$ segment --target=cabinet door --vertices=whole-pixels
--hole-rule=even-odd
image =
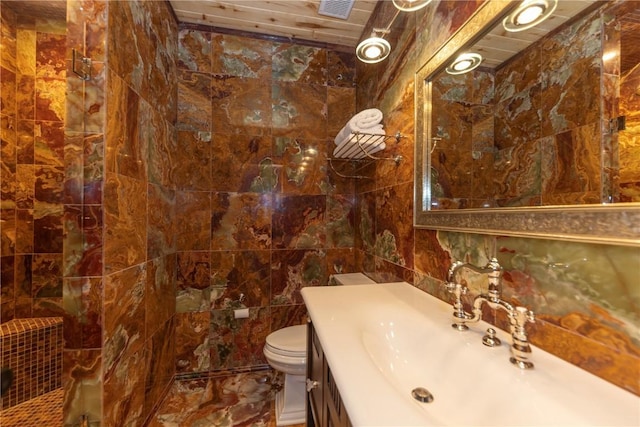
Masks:
[[[323,374],[324,356],[318,339],[311,322],[309,321],[307,331],[307,373],[308,383],[317,382],[317,385],[309,390],[307,401],[307,426],[312,427],[324,427],[323,406]]]

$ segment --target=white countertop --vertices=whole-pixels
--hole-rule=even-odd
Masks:
[[[500,425],[640,425],[640,398],[533,346],[532,360],[536,367],[531,370],[520,370],[509,362],[510,337],[502,331],[497,332],[503,344],[495,348],[485,347],[480,340],[489,324],[482,322],[470,325],[471,331],[459,332],[450,327],[452,307],[404,282],[363,286],[305,287],[301,292],[349,416],[354,426]],[[409,396],[413,387],[425,387],[434,395],[434,402],[422,404]]]

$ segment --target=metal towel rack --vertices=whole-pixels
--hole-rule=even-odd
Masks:
[[[375,151],[374,149],[384,143],[395,142],[397,145],[404,136],[399,131],[394,135],[386,135],[372,134],[360,132],[354,132],[350,140],[354,142],[354,150],[360,150],[364,157],[360,158],[341,158],[329,157],[329,164],[334,173],[339,176],[345,178],[371,178],[370,176],[360,175],[357,173],[367,166],[373,161],[394,161],[398,166],[403,159],[403,156],[397,155],[390,157],[380,157],[369,154],[369,151]],[[335,161],[343,164],[347,163],[354,168],[353,172],[348,174],[338,170],[333,163]],[[353,153],[351,150],[349,153]]]

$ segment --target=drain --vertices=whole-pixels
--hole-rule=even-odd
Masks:
[[[422,387],[418,387],[414,389],[413,389],[411,393],[412,397],[417,400],[423,403],[429,403],[433,401],[434,399],[433,395],[426,389]]]

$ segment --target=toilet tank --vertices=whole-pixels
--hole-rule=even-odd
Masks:
[[[329,285],[354,285],[371,284],[375,284],[376,282],[364,274],[362,273],[345,273],[343,274],[337,274],[331,275],[329,281]]]

